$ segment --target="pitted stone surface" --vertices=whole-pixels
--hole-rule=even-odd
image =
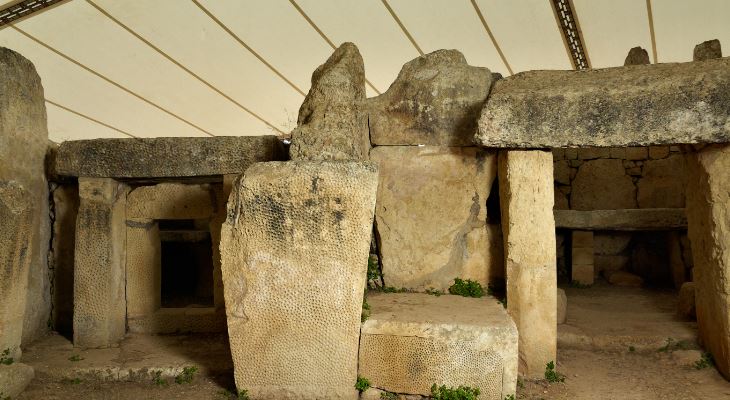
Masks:
[[[475,138],[478,144],[488,147],[537,148],[587,146],[601,147],[693,143],[713,143],[730,142],[730,59],[724,58],[701,62],[654,64],[579,71],[532,71],[519,73],[496,82],[479,120],[479,130]]]
[[[171,137],[128,139],[98,139],[63,142],[59,147],[55,163],[55,172],[60,175],[86,177],[142,178],[182,177],[233,174],[240,174],[254,162],[286,160],[286,156],[283,145],[276,136],[222,136],[220,137]]]
[[[17,397],[24,391],[26,387],[34,377],[34,370],[31,366],[21,363],[14,363],[10,365],[4,365],[0,364],[0,393],[3,399],[9,400]]]
[[[643,169],[643,175],[639,180],[637,184],[638,191],[637,196],[638,206],[641,208],[684,208],[685,204],[685,188],[687,184],[687,178],[685,156],[682,154],[675,154],[666,158],[657,160],[648,160],[644,162]]]
[[[572,183],[571,200],[570,205],[573,210],[600,210],[637,208],[636,197],[636,188],[631,179],[626,173],[621,160],[617,159],[599,159],[584,162],[580,167]]]
[[[640,47],[633,47],[629,52],[625,60],[624,64],[625,66],[632,65],[641,65],[650,64],[650,61],[648,53],[646,50]]]
[[[695,46],[693,53],[693,61],[701,61],[718,58],[721,58],[722,56],[721,44],[719,40],[716,39],[712,40],[706,41]]]
[[[377,169],[370,163],[297,161],[282,163],[262,163],[253,165],[235,185],[228,204],[228,216],[221,233],[221,253],[228,329],[237,387],[248,390],[252,398],[269,399],[297,398],[338,399],[356,399],[357,353],[362,302],[377,188]]]
[[[343,43],[326,62],[317,68],[313,74],[311,88],[299,110],[298,125],[292,132],[292,141],[290,152],[292,160],[367,160],[370,147],[367,116],[363,109],[365,98],[365,77],[363,60],[356,46],[351,43]]]
[[[473,136],[479,114],[489,93],[494,78],[488,68],[469,66],[462,54],[456,50],[439,50],[419,57],[405,64],[394,82],[386,92],[381,95],[368,100],[369,118],[371,137],[374,145],[414,145],[421,144],[439,146],[474,146]]]
[[[74,345],[78,347],[90,348],[110,346],[121,340],[125,332],[126,299],[125,294],[126,265],[125,256],[126,239],[125,218],[125,205],[128,188],[124,185],[109,178],[79,178],[79,192],[80,202],[76,227],[76,242],[74,280],[74,311],[73,315]]]
[[[367,296],[373,313],[363,325],[360,346],[359,374],[368,378],[374,387],[398,393],[429,395],[431,384],[454,386],[464,385],[479,388],[481,392],[480,399],[504,399],[507,395],[515,393],[517,377],[517,330],[512,320],[495,298],[489,297],[476,299],[450,295],[438,296],[413,293],[372,293]]]
[[[128,218],[126,222],[126,298],[127,318],[133,318],[151,314],[161,307],[161,246],[159,226],[153,219]]]
[[[371,151],[371,160],[379,165],[380,177],[376,210],[376,220],[384,279],[387,286],[414,289],[447,289],[456,277],[475,280],[485,286],[497,277],[503,277],[502,243],[498,225],[487,225],[486,202],[496,175],[496,154],[473,147],[456,147],[378,146]]]
[[[28,238],[33,229],[32,220],[32,206],[28,204],[28,193],[21,185],[14,181],[6,182],[0,181],[0,352],[9,349],[11,357],[19,358],[21,353],[20,349],[22,334],[28,284],[28,277],[32,250]]]

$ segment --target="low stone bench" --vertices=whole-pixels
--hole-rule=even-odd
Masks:
[[[377,293],[368,295],[367,300],[373,313],[363,325],[361,332],[359,362],[359,375],[368,379],[374,387],[395,393],[429,395],[432,384],[457,387],[461,385],[477,388],[481,391],[480,399],[502,399],[515,392],[518,368],[518,338],[516,326],[503,307],[492,297],[477,299],[451,295],[436,296],[418,293]]]

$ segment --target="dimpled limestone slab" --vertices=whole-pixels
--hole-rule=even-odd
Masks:
[[[26,301],[31,249],[28,239],[32,228],[31,206],[28,201],[28,193],[19,183],[11,182],[0,182],[0,351],[8,349],[10,353],[10,357],[19,358],[24,315]]]
[[[221,254],[228,329],[237,388],[247,390],[254,399],[356,399],[357,354],[362,302],[377,187],[377,168],[371,163],[295,161],[254,164],[234,186],[228,205],[228,216],[221,233]]]
[[[429,395],[432,384],[454,386],[464,385],[481,389],[480,399],[503,400],[506,396],[515,394],[518,369],[517,328],[500,303],[494,297],[472,298],[449,295],[438,296],[416,293],[372,293],[367,298],[372,314],[363,325],[360,345],[359,374],[368,378],[375,387],[395,393]]]

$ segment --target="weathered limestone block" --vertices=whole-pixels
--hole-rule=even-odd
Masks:
[[[571,198],[571,208],[575,210],[599,210],[636,208],[636,189],[630,177],[626,174],[621,160],[615,159],[599,159],[584,162],[580,167],[572,185]]]
[[[722,58],[721,44],[719,40],[716,39],[712,40],[706,41],[695,46],[693,53],[693,61],[701,61],[718,58]]]
[[[14,363],[10,365],[4,365],[0,364],[0,396],[4,399],[13,399],[20,395],[35,376],[34,370],[31,366],[21,363]]]
[[[74,281],[74,313],[73,317],[74,345],[78,347],[90,348],[110,346],[122,338],[125,332],[125,317],[126,307],[125,290],[126,268],[125,252],[126,246],[125,211],[126,196],[128,190],[126,186],[112,179],[100,178],[79,178],[80,203],[76,227],[76,243]]]
[[[21,185],[14,181],[6,182],[0,181],[0,352],[9,349],[11,357],[19,358],[21,353],[20,347],[23,333],[23,325],[28,285],[28,277],[31,260],[32,249],[28,239],[33,229],[32,205],[28,204],[28,193]]]
[[[679,232],[668,232],[666,236],[667,240],[668,258],[672,281],[676,289],[680,289],[683,284],[688,280],[689,275],[689,271],[684,262],[683,255],[683,251],[681,243],[681,236]]]
[[[48,201],[48,186],[46,181],[44,161],[48,146],[48,135],[44,93],[40,78],[31,62],[16,52],[0,47],[0,119],[0,182],[17,181],[27,192],[27,199],[33,219],[32,228],[27,237],[30,264],[23,327],[23,342],[27,343],[43,335],[48,329],[47,323],[51,313],[51,291],[47,258],[51,234]]]
[[[240,174],[254,162],[286,160],[286,155],[282,142],[275,136],[221,136],[219,137],[170,137],[127,139],[98,139],[63,142],[59,147],[55,163],[55,171],[58,175],[87,177],[142,178],[182,177],[233,174]]]
[[[678,296],[677,313],[681,316],[687,318],[696,318],[696,307],[695,298],[696,288],[694,282],[686,282],[680,287]]]
[[[533,377],[542,376],[546,363],[556,360],[557,314],[557,293],[555,225],[553,214],[553,182],[552,157],[550,152],[537,150],[527,151],[500,151],[498,166],[503,236],[505,252],[505,268],[507,287],[507,303],[508,311],[515,321],[519,331],[520,367],[526,375]]]
[[[456,277],[475,280],[485,286],[497,276],[503,276],[499,235],[492,231],[487,224],[486,201],[496,174],[496,155],[474,147],[380,146],[372,149],[371,158],[378,166],[380,177],[376,210],[376,221],[385,285],[413,289],[447,289]]]
[[[356,46],[351,43],[343,43],[327,61],[316,69],[312,76],[312,85],[299,111],[297,128],[292,131],[292,139],[290,154],[292,160],[367,160],[370,147],[367,117],[364,107],[365,95],[365,77],[363,60]]]
[[[640,47],[631,48],[624,62],[624,66],[635,65],[639,65],[650,64],[650,61],[648,53],[646,50]]]
[[[680,154],[675,154],[666,158],[657,160],[648,160],[644,162],[643,169],[643,176],[639,180],[637,184],[638,192],[637,196],[638,206],[641,208],[683,208],[685,205],[685,188],[687,183],[686,164],[684,155]]]
[[[593,242],[595,255],[615,255],[624,254],[630,243],[632,237],[631,233],[615,232],[606,233],[603,232],[599,233],[595,233]]]
[[[161,247],[159,226],[153,219],[132,218],[128,216],[126,222],[126,280],[127,318],[132,319],[154,313],[161,307]]]
[[[564,324],[567,320],[567,297],[564,290],[558,287],[557,292],[557,324]]]
[[[372,314],[363,325],[360,345],[359,374],[368,378],[375,387],[392,392],[408,394],[430,395],[431,384],[454,386],[463,385],[481,389],[480,399],[503,399],[507,396],[515,393],[518,369],[517,330],[514,323],[499,303],[491,297],[477,299],[451,295],[437,296],[413,293],[377,293],[367,295]]]
[[[540,148],[546,147],[595,146],[600,147],[691,143],[713,143],[730,142],[730,59],[716,59],[702,62],[653,64],[578,71],[536,71],[522,72],[496,82],[479,120],[479,130],[475,139],[477,143],[486,147]]]
[[[659,208],[657,209],[631,209],[583,211],[573,210],[554,210],[556,227],[562,228],[600,230],[637,231],[648,230],[666,230],[683,228],[687,226],[687,219],[684,208]]]
[[[618,286],[635,287],[641,287],[643,284],[643,279],[639,276],[629,272],[625,271],[616,271],[612,272],[607,272],[607,279],[610,284]]]
[[[161,183],[153,186],[143,186],[136,188],[129,193],[127,201],[127,218],[180,219],[200,219],[210,217],[216,210],[215,194],[212,185],[204,184]]]
[[[255,163],[236,184],[228,203],[228,216],[221,235],[221,252],[227,321],[237,388],[247,389],[252,398],[263,399],[297,398],[302,399],[356,399],[357,356],[362,302],[377,188],[377,172],[374,164],[346,162]]]
[[[688,156],[689,175],[687,192],[688,233],[691,244],[694,264],[694,279],[696,291],[696,311],[700,338],[705,348],[712,353],[717,368],[726,378],[730,378],[730,173],[730,145],[710,146]]]
[[[577,230],[572,232],[572,268],[571,277],[572,281],[585,285],[593,285],[595,272],[594,264],[594,258],[593,235],[593,231],[581,231]]]
[[[479,114],[489,93],[493,80],[491,72],[486,68],[469,66],[464,56],[458,50],[438,50],[410,61],[404,65],[395,81],[383,95],[368,99],[370,129],[373,145],[416,145],[421,144],[439,146],[474,146],[473,136]]]

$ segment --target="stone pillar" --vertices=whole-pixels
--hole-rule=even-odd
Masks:
[[[126,282],[127,314],[129,319],[151,315],[161,307],[161,247],[159,226],[157,222],[151,219],[139,218],[128,218],[126,222]]]
[[[125,292],[126,263],[125,256],[126,245],[125,224],[127,187],[113,179],[105,178],[79,178],[79,195],[80,201],[76,227],[76,240],[74,282],[74,346],[88,348],[108,347],[121,340],[125,332],[125,313],[126,309]]]
[[[594,256],[593,235],[593,231],[581,231],[577,230],[572,232],[572,267],[571,277],[572,281],[584,285],[592,285],[594,282]]]
[[[688,232],[691,245],[694,264],[694,272],[696,311],[700,338],[703,345],[713,355],[717,368],[726,378],[730,378],[730,173],[730,145],[713,145],[688,155],[689,176],[687,194],[687,206]]]
[[[19,358],[21,353],[20,349],[28,284],[28,272],[31,260],[32,248],[32,242],[28,240],[31,235],[33,225],[32,207],[28,201],[28,192],[16,182],[0,182],[0,351],[10,349],[10,357]]]
[[[228,329],[236,384],[239,389],[247,389],[251,398],[272,399],[357,399],[356,380],[362,305],[378,179],[374,165],[369,163],[292,161],[254,164],[235,185],[229,201],[227,217],[221,236],[221,256]]]
[[[530,377],[542,377],[547,363],[556,359],[557,314],[557,301],[555,225],[553,213],[553,165],[551,152],[539,150],[511,150],[499,152],[498,170],[505,255],[505,268],[507,288],[507,309],[518,327],[520,371]]]

